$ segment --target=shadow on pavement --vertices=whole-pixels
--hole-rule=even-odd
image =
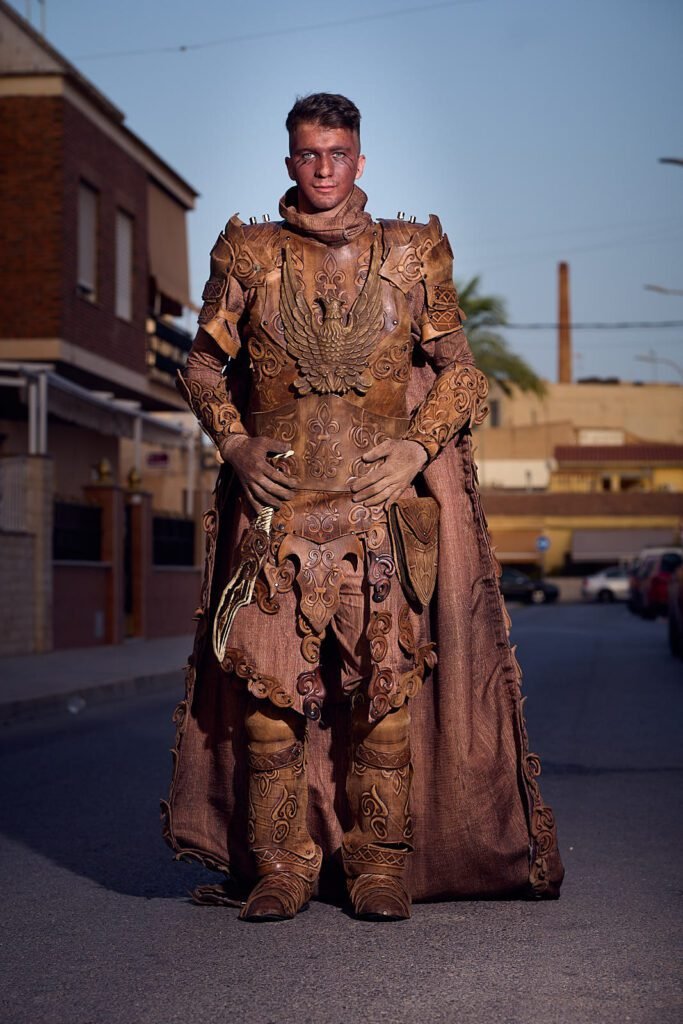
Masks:
[[[171,773],[170,749],[175,735],[171,715],[179,695],[169,692],[83,711],[78,717],[53,718],[4,730],[0,764],[5,790],[2,828],[4,835],[73,873],[81,875],[110,890],[140,898],[182,898],[201,881],[219,880],[217,876],[196,865],[177,864],[160,836],[159,799],[167,794]],[[26,863],[27,872],[39,869]]]

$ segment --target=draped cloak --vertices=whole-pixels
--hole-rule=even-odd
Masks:
[[[417,492],[434,497],[440,506],[438,583],[430,608],[431,639],[436,642],[438,664],[410,705],[413,776],[411,803],[416,850],[409,860],[407,886],[416,900],[514,895],[556,899],[563,875],[552,810],[543,802],[538,783],[540,761],[529,749],[522,707],[520,670],[508,637],[510,623],[499,588],[499,566],[492,549],[478,491],[471,436],[465,429],[426,467],[416,482]],[[221,467],[213,507],[205,516],[206,558],[195,642],[186,673],[186,695],[175,710],[176,738],[170,794],[162,803],[163,834],[178,859],[196,860],[246,886],[255,879],[246,841],[247,808],[246,741],[243,722],[248,695],[243,682],[222,671],[211,648],[211,627],[218,598],[235,567],[235,552],[247,523],[239,485],[228,466]],[[306,726],[309,793],[308,822],[312,838],[323,848],[324,860],[321,888],[335,888],[341,877],[337,859],[343,833],[351,826],[344,787],[350,748],[348,703],[325,705],[322,720]],[[434,382],[434,371],[415,351],[407,408],[416,408]],[[246,360],[237,359],[230,369],[233,394],[247,393],[249,384]]]

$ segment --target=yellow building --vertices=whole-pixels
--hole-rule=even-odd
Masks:
[[[683,524],[683,495],[674,493],[605,492],[601,493],[521,493],[494,491],[481,495],[497,556],[502,563],[514,564],[546,573],[561,571],[581,574],[587,566],[630,561],[644,546],[680,544]],[[543,553],[539,549],[539,538],[544,538],[547,548]]]
[[[556,469],[551,470],[549,490],[553,492],[580,492],[584,493],[629,492],[633,491],[642,493],[663,492],[683,493],[683,445],[675,444],[640,444],[620,445],[560,445],[555,448]]]

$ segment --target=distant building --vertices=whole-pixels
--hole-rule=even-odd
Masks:
[[[545,397],[516,391],[510,397],[494,386],[489,400],[490,416],[476,432],[477,456],[482,488],[544,490],[549,486],[551,474],[555,469],[555,448],[559,445],[616,445],[645,442],[683,445],[683,386],[675,384],[637,384],[617,382],[607,383],[547,383]]]
[[[175,370],[184,363],[193,338],[179,319],[190,302],[186,221],[198,193],[125,124],[124,115],[6,3],[0,0],[0,148],[2,153],[0,213],[0,567],[11,580],[0,609],[7,632],[0,650],[25,650],[119,641],[126,635],[148,636],[190,630],[189,613],[196,602],[199,571],[194,553],[199,465],[196,425],[174,388]],[[175,473],[174,491],[160,484],[161,469]]]
[[[614,445],[563,445],[555,447],[555,463],[557,468],[552,471],[549,489],[556,492],[612,493],[638,492],[642,493],[665,492],[683,493],[683,444],[657,444],[633,443]]]
[[[492,416],[475,434],[475,447],[484,502],[499,560],[539,570],[581,572],[598,565],[633,558],[644,545],[679,543],[683,524],[683,387],[676,385],[615,383],[548,383],[545,398],[517,393],[509,397],[494,389],[491,400]]]

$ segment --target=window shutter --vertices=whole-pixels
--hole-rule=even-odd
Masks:
[[[84,182],[80,182],[78,194],[78,252],[77,283],[80,293],[94,301],[97,297],[97,246],[98,224],[98,192]]]
[[[128,321],[132,321],[133,311],[133,250],[134,222],[132,217],[121,210],[116,211],[116,249],[115,272],[115,312],[118,317]]]

